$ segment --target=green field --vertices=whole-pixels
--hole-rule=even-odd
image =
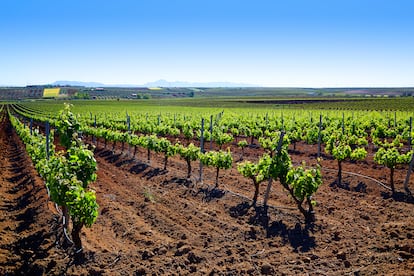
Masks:
[[[291,109],[302,110],[359,110],[364,111],[368,110],[387,111],[405,111],[410,112],[414,111],[414,97],[378,98],[352,98],[338,97],[334,98],[326,97],[297,97],[293,98],[289,97],[222,97],[218,98],[210,97],[204,98],[185,98],[173,99],[169,98],[141,100],[124,99],[114,100],[74,100],[70,101],[74,106],[75,110],[83,111],[91,109],[96,110],[109,111],[115,109],[120,112],[126,112],[138,109],[140,110],[157,111],[169,110],[171,112],[180,112],[184,110],[188,110],[192,108],[205,108],[220,109],[227,108],[265,110]],[[41,110],[46,110],[55,111],[62,108],[64,102],[68,102],[70,100],[44,100],[30,102],[30,106],[41,106]]]

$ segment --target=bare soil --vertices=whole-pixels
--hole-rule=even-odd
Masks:
[[[135,159],[126,150],[122,154],[120,144],[113,153],[110,144],[105,150],[101,141],[94,152],[99,165],[98,180],[92,186],[96,193],[101,213],[91,229],[83,229],[82,234],[84,249],[83,259],[74,259],[72,249],[63,238],[59,214],[48,198],[44,183],[35,171],[20,141],[7,121],[3,120],[0,133],[0,164],[2,171],[0,181],[0,274],[7,275],[264,275],[414,275],[414,203],[400,191],[393,199],[389,190],[364,177],[344,173],[342,187],[335,185],[337,163],[326,156],[322,162],[324,183],[315,195],[316,222],[308,225],[278,181],[273,183],[268,211],[261,207],[250,207],[253,190],[253,184],[236,172],[239,150],[231,144],[235,162],[231,170],[221,171],[219,189],[214,189],[215,170],[204,167],[203,182],[199,182],[199,163],[194,161],[192,179],[186,179],[186,163],[178,157],[170,158],[167,172],[163,170],[163,156],[152,153],[149,163],[145,151],[140,149]],[[372,154],[365,162],[345,162],[342,170],[372,177],[386,184],[388,180],[388,170],[372,163]],[[311,165],[315,163],[317,146],[299,143],[291,155],[295,165],[304,161]],[[407,168],[398,168],[396,172],[396,188],[401,191]],[[245,159],[256,160],[263,152],[253,146],[245,151]],[[261,196],[266,188],[266,182],[261,188]]]

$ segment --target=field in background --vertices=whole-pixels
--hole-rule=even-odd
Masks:
[[[75,105],[75,109],[83,110],[89,106],[107,111],[116,107],[125,112],[138,108],[140,109],[157,110],[161,111],[168,108],[172,110],[181,111],[185,108],[207,108],[220,109],[224,108],[241,109],[270,110],[285,109],[310,110],[358,110],[397,111],[405,111],[410,112],[414,111],[414,97],[382,98],[329,98],[323,97],[313,98],[305,97],[301,98],[275,97],[228,97],[214,98],[209,98],[152,99],[142,100],[129,99],[107,100],[82,100],[70,101]],[[61,108],[67,100],[46,100],[38,101],[38,104],[47,110],[54,111]],[[35,101],[32,105],[37,105]],[[49,104],[44,105],[45,101]]]

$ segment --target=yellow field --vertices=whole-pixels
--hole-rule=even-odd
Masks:
[[[59,96],[60,88],[45,88],[43,93],[43,97],[57,97]]]

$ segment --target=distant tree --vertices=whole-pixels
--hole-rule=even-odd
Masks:
[[[76,93],[73,97],[75,99],[90,99],[90,97],[89,93],[85,92],[84,93],[80,92]]]

